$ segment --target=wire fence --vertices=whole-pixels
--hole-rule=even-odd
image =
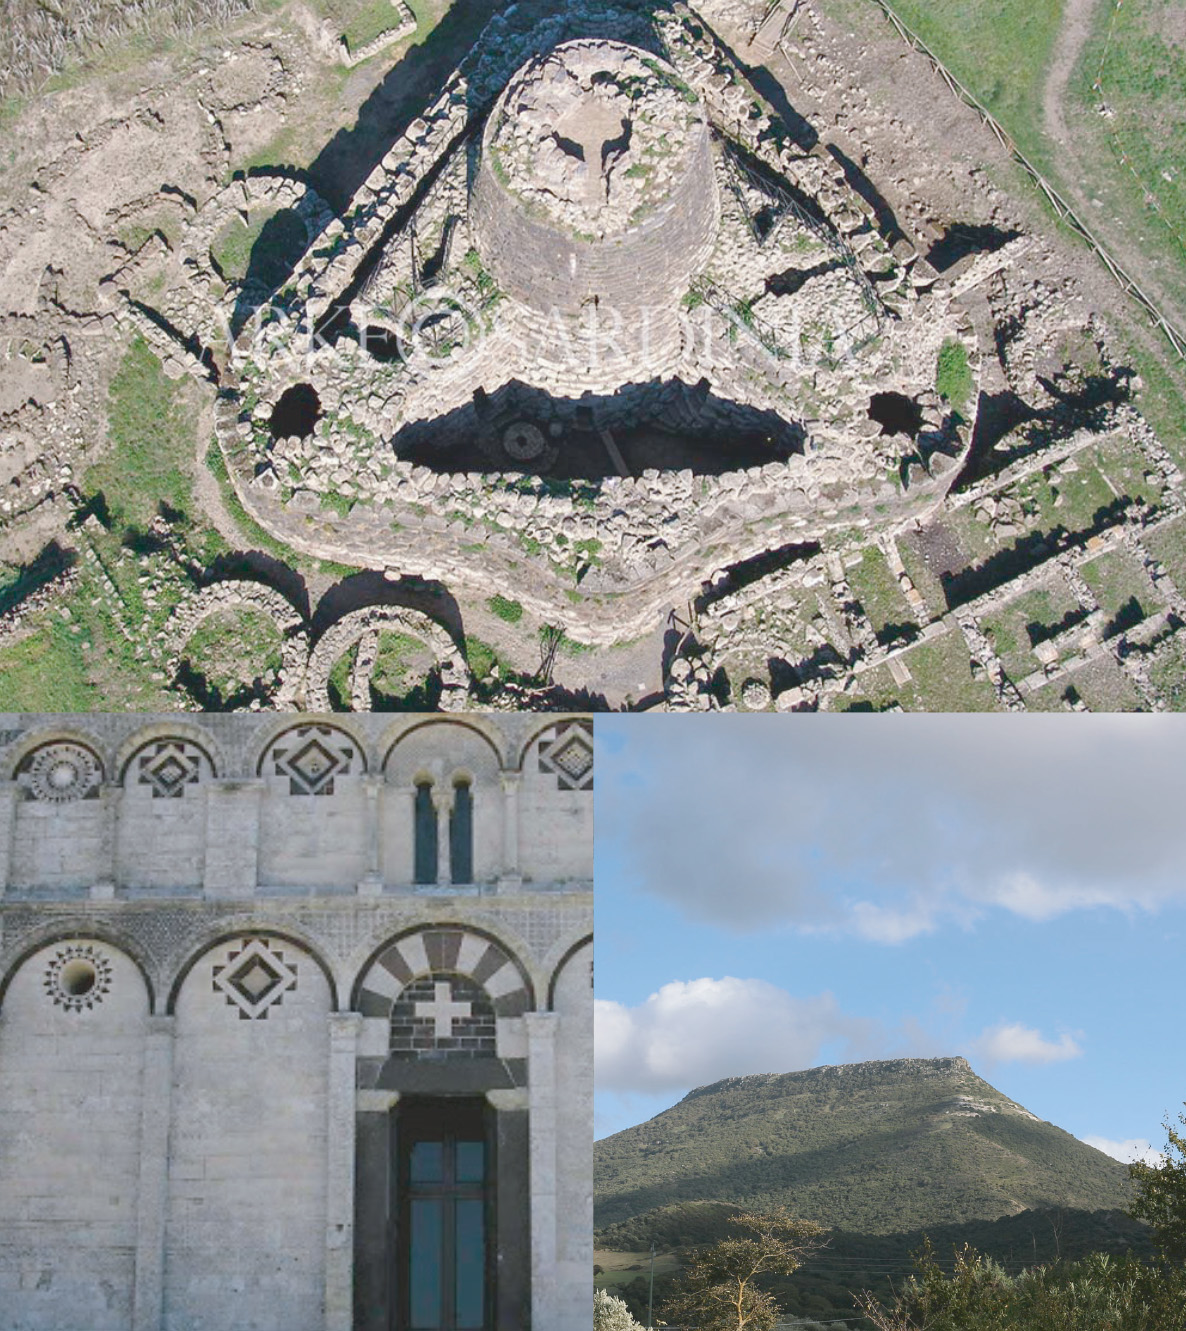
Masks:
[[[1075,212],[1068,202],[1018,148],[1013,139],[976,95],[956,78],[918,35],[901,20],[887,0],[872,0],[906,43],[925,57],[934,71],[954,95],[974,110],[1004,148],[1044,195],[1059,220],[1087,244],[1122,289],[1144,309],[1154,325],[1160,329],[1179,358],[1186,359],[1186,332],[1174,324],[1134,277],[1116,261],[1105,246]]]

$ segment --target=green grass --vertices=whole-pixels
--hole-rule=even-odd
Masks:
[[[1158,439],[1180,468],[1186,470],[1186,384],[1186,367],[1172,358],[1172,352],[1152,354],[1134,337],[1118,332],[1117,341],[1127,360],[1141,375],[1142,387],[1137,396],[1138,409],[1155,431]]]
[[[971,674],[970,657],[962,633],[952,631],[938,638],[912,649],[905,657],[912,675],[915,695],[909,702],[909,710],[937,712],[987,711],[998,710],[998,704],[990,684],[985,679],[974,679]],[[903,706],[908,706],[908,697],[903,689]]]
[[[384,33],[398,26],[401,20],[401,13],[387,0],[367,0],[356,8],[343,33],[349,50],[354,53]]]
[[[553,646],[558,653],[569,656],[578,656],[590,653],[597,649],[592,645],[580,642],[571,638],[562,626],[542,625],[539,631],[539,639],[544,650],[550,650]]]
[[[981,626],[1011,679],[1017,681],[1039,669],[1039,661],[1032,651],[1035,644],[1053,635],[1059,626],[1079,610],[1079,604],[1063,580],[1052,579],[1042,586],[1022,594],[1004,607],[981,620]]]
[[[1180,632],[1159,650],[1150,668],[1150,677],[1153,684],[1167,701],[1170,710],[1178,713],[1186,712],[1186,641],[1182,640],[1184,635]]]
[[[958,80],[983,102],[1013,136],[1020,149],[1042,166],[1050,157],[1042,131],[1042,92],[1044,79],[1057,36],[1063,6],[1055,0],[923,0],[889,0],[898,17],[920,37]],[[860,8],[872,22],[869,5]],[[937,83],[935,96],[946,95]]]
[[[22,640],[0,649],[0,711],[21,711],[82,712],[104,707],[104,695],[89,681],[80,641],[58,614],[51,612]]]
[[[232,609],[212,615],[202,621],[186,643],[184,657],[224,699],[257,680],[270,684],[281,666],[281,634],[272,619],[261,612],[247,609]]]
[[[973,389],[973,375],[968,363],[967,351],[962,341],[949,338],[942,346],[938,355],[936,371],[936,391],[960,415],[965,411]]]
[[[1129,678],[1111,656],[1104,656],[1073,672],[1069,681],[1063,677],[1050,687],[1063,691],[1069,686],[1074,688],[1091,712],[1133,712],[1145,710],[1145,704]]]
[[[358,643],[354,642],[334,663],[329,674],[327,688],[332,710],[336,712],[352,711],[352,686],[354,666],[357,658]]]
[[[881,640],[890,641],[900,636],[895,630],[914,623],[914,618],[882,551],[874,545],[863,550],[860,564],[846,570],[849,584]]]
[[[508,624],[517,624],[522,618],[524,612],[521,603],[516,600],[506,598],[500,594],[496,594],[487,599],[486,603],[491,612]]]
[[[111,447],[108,456],[89,470],[83,484],[87,494],[102,492],[115,522],[142,529],[159,513],[162,504],[191,518],[193,514],[192,480],[184,461],[193,455],[194,437],[192,414],[183,406],[179,386],[165,377],[160,361],[142,337],[134,337],[110,385],[108,400],[108,436]]]
[[[304,223],[294,210],[262,209],[252,213],[246,225],[240,218],[232,219],[219,233],[211,247],[211,257],[227,281],[241,281],[250,274],[253,281],[270,290],[277,289],[289,274],[306,249],[307,231]]]
[[[1082,566],[1082,575],[1094,593],[1108,619],[1120,630],[1162,608],[1164,603],[1157,595],[1144,571],[1127,551],[1117,550],[1105,553]]]
[[[1110,199],[1118,191],[1147,252],[1161,254],[1168,262],[1160,277],[1173,283],[1178,300],[1186,296],[1183,268],[1186,257],[1186,44],[1174,40],[1175,24],[1180,32],[1180,8],[1169,0],[1127,0],[1119,7],[1106,0],[1099,5],[1095,32],[1070,88],[1080,105],[1080,118],[1092,138],[1101,144],[1097,183],[1105,185]],[[1095,112],[1102,95],[1092,86],[1099,75],[1103,99],[1114,114],[1107,120]]]
[[[372,700],[376,710],[433,710],[439,695],[439,687],[434,698],[429,673],[432,663],[430,650],[424,642],[412,635],[385,629],[379,636],[379,644],[371,679]]]

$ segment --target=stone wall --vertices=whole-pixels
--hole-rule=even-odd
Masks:
[[[149,1017],[149,1000],[144,981],[134,964],[116,949],[93,942],[62,942],[35,952],[11,975],[0,1019],[0,1326],[122,1331],[131,1325],[137,1229],[142,1064]],[[103,1002],[76,1000],[62,987],[71,985],[69,963],[84,952],[98,971]]]
[[[175,1006],[173,1113],[169,1137],[168,1205],[165,1238],[165,1331],[218,1331],[229,1305],[236,1331],[312,1331],[324,1325],[328,1039],[329,986],[320,968],[302,948],[282,944],[283,960],[294,968],[297,980],[262,1020],[241,1020],[239,1010],[214,982],[244,947],[243,939],[207,951],[184,978]]]
[[[0,715],[0,1270],[0,1331],[273,1331],[351,1331],[373,1285],[363,1278],[393,1261],[385,1216],[399,1207],[388,1151],[403,1099],[466,1094],[485,1106],[497,1145],[498,1331],[587,1331],[592,1232],[579,1206],[590,1185],[591,1098],[592,744],[586,717],[265,717],[27,716]],[[431,782],[445,844],[453,780],[469,782],[474,800],[475,883],[438,881],[412,885],[408,798],[416,782]],[[475,1005],[468,1021],[487,1032],[469,1049],[466,1021],[421,1016],[416,998]]]
[[[315,891],[338,895],[399,893],[413,890],[413,800],[416,781],[429,780],[444,846],[456,781],[468,781],[473,802],[473,888],[484,891],[588,877],[592,827],[592,755],[586,721],[535,718],[533,730],[511,741],[486,719],[385,722],[376,715],[361,721],[305,716],[252,722],[235,729],[252,742],[233,755],[222,750],[209,723],[144,723],[127,717],[128,740],[113,747],[90,718],[20,736],[0,765],[0,889],[21,900],[190,896],[220,899]],[[577,780],[552,757],[558,752],[577,770]]]

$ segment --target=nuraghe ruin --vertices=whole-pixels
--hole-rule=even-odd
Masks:
[[[368,706],[368,675],[384,633],[418,642],[434,707],[548,707],[581,694],[580,657],[564,682],[473,678],[460,617],[438,614],[424,588],[472,600],[499,596],[564,643],[605,649],[651,636],[662,662],[644,707],[828,708],[864,697],[864,677],[911,681],[910,651],[951,634],[982,705],[1020,709],[1054,682],[1055,706],[1083,706],[1079,691],[1057,680],[1102,658],[1143,708],[1167,706],[1155,664],[1176,647],[1181,599],[1164,564],[1142,542],[1143,528],[1180,510],[1179,470],[1132,407],[1098,324],[1026,260],[1044,244],[1022,230],[980,226],[991,238],[945,262],[920,225],[913,243],[862,170],[801,119],[760,65],[775,56],[827,63],[807,5],[589,3],[554,12],[524,4],[497,15],[432,103],[409,126],[338,213],[297,172],[253,171],[188,204],[174,259],[185,277],[150,294],[138,278],[160,252],[147,244],[104,283],[96,319],[144,337],[174,375],[185,369],[215,398],[212,464],[251,523],[293,556],[376,573],[382,591],[315,625],[278,580],[259,573],[197,574],[144,663],[175,678],[190,636],[206,617],[246,605],[278,626],[283,658],[266,707]],[[1084,446],[1113,435],[1137,450],[1143,491],[1104,527],[1040,552],[1021,569],[937,606],[916,584],[929,568],[949,591],[952,571],[920,541],[921,569],[907,571],[895,539],[952,512],[971,512],[998,541],[1026,536],[1033,477],[1055,488]],[[3,419],[12,524],[63,485],[38,437],[63,409],[94,432],[95,405],[67,399],[87,375],[86,352],[74,350],[48,273],[38,315],[7,321],[6,335],[38,345],[37,368],[72,387],[50,406],[31,396]],[[227,220],[280,210],[302,233],[303,255],[276,281],[226,281],[211,253]],[[1017,666],[986,618],[1056,575],[1070,592],[1069,611]],[[1131,558],[1150,612],[1116,628],[1080,564],[1104,551]],[[877,617],[849,576],[871,553],[900,614]],[[945,360],[967,379],[960,402],[936,375]],[[1075,354],[1047,366],[1050,347],[1074,344]],[[1016,416],[1001,429],[1002,380]],[[998,217],[1004,197],[982,185]],[[583,693],[586,706],[624,704]],[[978,403],[994,412],[978,434]]]

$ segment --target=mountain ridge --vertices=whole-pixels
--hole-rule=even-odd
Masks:
[[[785,1202],[797,1213],[831,1227],[883,1235],[938,1224],[959,1224],[1053,1206],[1091,1211],[1125,1206],[1130,1196],[1126,1167],[1019,1105],[976,1074],[964,1057],[895,1059],[726,1078],[696,1088],[654,1118],[595,1143],[595,1204],[599,1229],[674,1203],[711,1200],[760,1207]]]

